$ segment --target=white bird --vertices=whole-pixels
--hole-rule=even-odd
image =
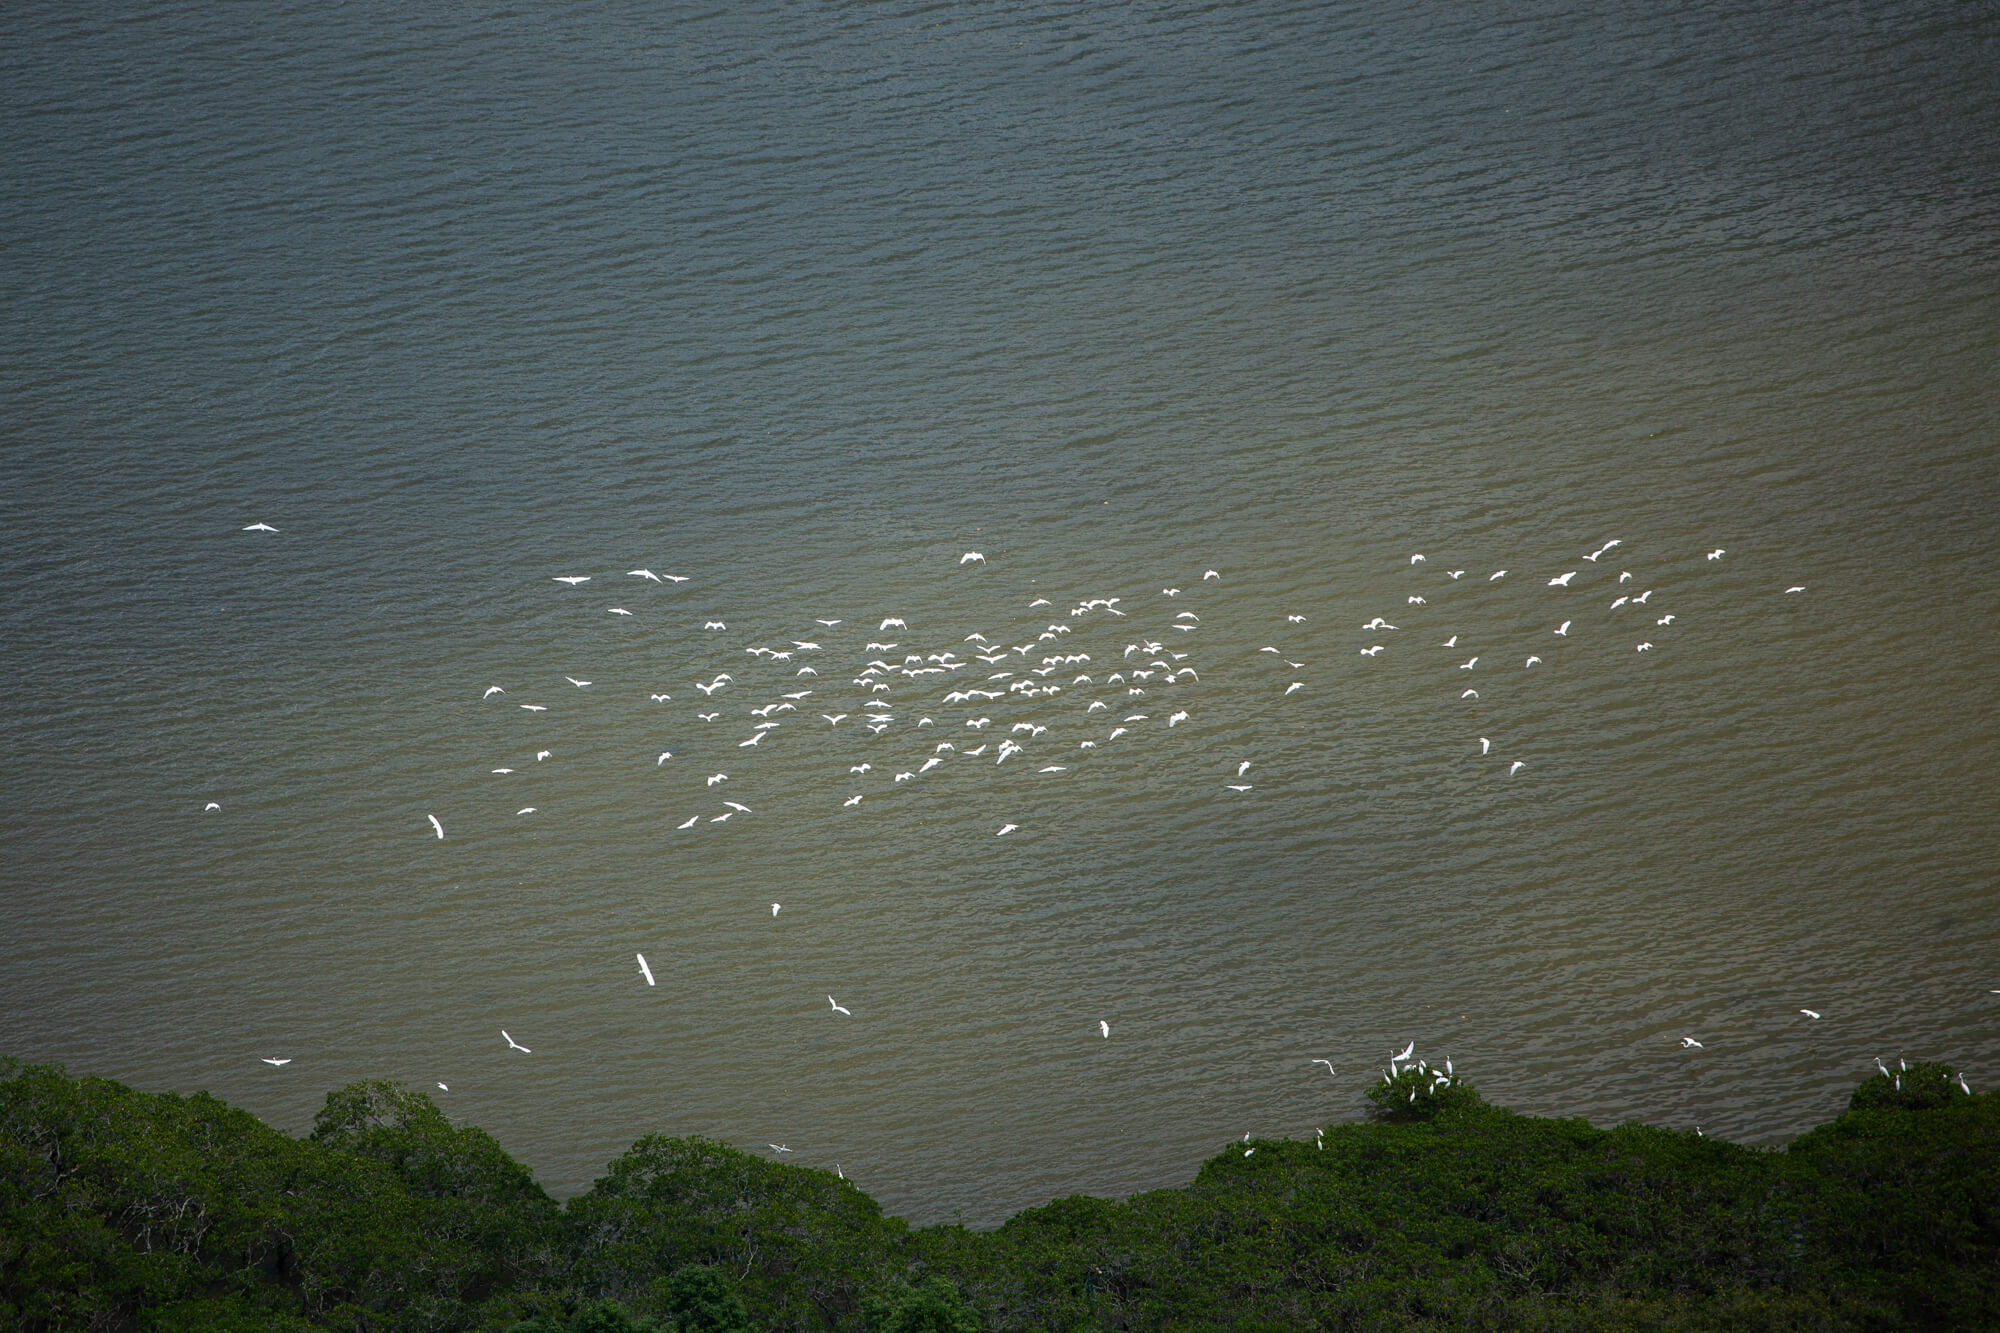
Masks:
[[[1482,756],[1486,755],[1489,751],[1490,747],[1490,740],[1485,737],[1478,738],[1482,748],[1481,750]]]
[[[795,1151],[788,1147],[774,1143],[767,1143],[767,1146],[778,1152],[785,1153],[789,1153]]]
[[[1508,571],[1503,568],[1489,576],[1489,582],[1498,580],[1504,577]]]
[[[515,771],[511,768],[497,768],[490,771],[495,774],[510,774]]]
[[[582,688],[590,686],[593,682],[565,676],[564,678],[577,687]]]
[[[661,582],[660,577],[648,569],[641,569],[628,571],[628,576],[645,578],[657,583]]]
[[[1287,614],[1287,620],[1292,623],[1302,623],[1305,619],[1304,615],[1292,614]]]
[[[1786,594],[1802,593],[1807,589],[1802,585],[1789,586],[1785,591]]]
[[[523,704],[519,707],[526,711],[546,711],[546,706],[529,704]]]
[[[438,839],[443,840],[445,835],[441,823],[434,814],[427,815],[427,817],[434,828]]]
[[[744,748],[756,745],[764,738],[765,732],[760,732],[744,742],[739,743],[738,748]]]
[[[1035,607],[1051,605],[1048,599],[1044,598],[1039,598],[1029,604],[1029,609],[1034,609]]]
[[[1566,620],[1552,632],[1556,635],[1566,637],[1571,621]]]
[[[671,752],[662,751],[656,761],[656,767],[663,765],[664,762],[672,758]]]
[[[740,813],[754,813],[749,807],[737,802],[726,800],[722,803]]]
[[[205,805],[204,812],[214,811],[218,811],[222,808],[218,802],[210,801]]]
[[[583,582],[590,580],[590,576],[555,576],[554,581],[561,582],[573,587]]]
[[[715,720],[720,716],[719,712],[697,712],[696,716],[703,721],[711,722]]]
[[[849,714],[843,713],[835,715],[821,715],[830,725],[837,726],[838,722],[844,719]]]
[[[1204,580],[1211,579],[1218,579],[1219,581],[1220,576],[1218,571],[1211,569],[1204,572],[1203,577]]]
[[[774,918],[778,915],[781,909],[781,904],[775,902],[771,904],[771,913]]]
[[[241,530],[246,531],[259,531],[276,533],[280,530],[264,522],[258,522],[246,526]]]
[[[720,773],[710,776],[707,780],[707,785],[711,787],[722,781],[726,781],[729,776],[725,774]]]
[[[1809,1009],[1803,1008],[1799,1011],[1804,1015],[1811,1019],[1818,1020],[1821,1016],[1819,1012]]]
[[[1525,766],[1525,761],[1516,760],[1511,763],[1509,770],[1509,776],[1512,776]]]
[[[274,1058],[264,1057],[262,1062],[275,1066],[282,1066],[291,1062],[291,1058]]]
[[[711,620],[704,623],[703,630],[710,631],[717,631],[726,630],[727,626],[724,622]]]
[[[1615,609],[1630,600],[1628,596],[1621,595],[1610,605],[1610,609]]]
[[[1252,764],[1253,761],[1248,760],[1244,760],[1239,763],[1236,772],[1236,776],[1242,776]]]
[[[633,613],[623,608],[617,607],[612,607],[607,609],[610,614],[625,616],[631,616]]]
[[[1162,591],[1164,595],[1171,597],[1178,596],[1181,591],[1177,586],[1173,588],[1163,588]]]
[[[1452,648],[1456,646],[1459,635],[1455,634],[1441,645],[1447,648]]]
[[[1387,629],[1392,630],[1398,628],[1388,623],[1383,617],[1378,615],[1361,627],[1365,630]]]
[[[1466,571],[1460,570],[1447,571],[1450,578],[1456,580],[1462,577]]]
[[[1168,723],[1169,728],[1173,727],[1179,722],[1188,719],[1189,715],[1185,710],[1174,712],[1169,718]]]
[[[1526,660],[1524,664],[1524,668],[1530,668],[1535,664],[1543,660],[1537,655],[1531,655]]]
[[[1246,792],[1253,789],[1253,784],[1224,784],[1226,789],[1239,792]]]
[[[504,688],[497,685],[489,686],[482,696],[482,699],[487,698],[496,693],[505,693]]]
[[[652,701],[656,702],[671,701],[671,695],[664,693],[652,693],[650,697]]]
[[[886,629],[892,627],[907,628],[906,622],[902,618],[890,617],[882,620],[877,630]]]
[[[1424,561],[1425,557],[1422,553],[1411,555],[1410,562],[1411,565]]]
[[[816,619],[815,623],[821,624],[830,628],[844,622],[838,619]]]
[[[690,818],[676,827],[682,831],[695,825],[699,820],[699,815]]]
[[[552,756],[552,751],[544,749],[537,752],[536,757],[537,762],[543,761]]]
[[[1460,669],[1469,670],[1474,669],[1476,663],[1479,655],[1475,655],[1465,663],[1460,665]]]
[[[1621,585],[1633,577],[1629,571],[1621,571],[1617,581]]]
[[[1391,1057],[1393,1063],[1400,1063],[1408,1061],[1414,1053],[1414,1042],[1411,1041],[1402,1052]]]
[[[1101,1037],[1107,1039],[1110,1031],[1110,1026],[1106,1020],[1100,1020]]]
[[[1727,552],[1722,548],[1717,548],[1707,554],[1706,558],[1711,561],[1718,560]]]
[[[1460,697],[1463,699],[1468,697],[1476,699],[1479,697],[1478,693],[1476,689],[1468,689],[1463,691]]]
[[[1685,1036],[1681,1039],[1683,1048],[1705,1049],[1702,1043],[1690,1036]]]
[[[1651,650],[1654,645],[1650,642],[1643,642],[1635,646],[1635,651],[1642,652]]]
[[[1633,598],[1632,601],[1634,605],[1644,605],[1653,593],[1654,589],[1649,589],[1640,595]]]
[[[524,1053],[533,1053],[530,1049],[514,1041],[509,1033],[503,1029],[502,1034],[507,1043],[510,1048],[522,1051]]]
[[[728,812],[720,815],[712,817],[709,822],[725,822],[733,817],[734,812]]]
[[[848,808],[858,806],[861,802],[863,798],[861,794],[856,794],[843,802],[843,808]]]
[[[437,1087],[441,1090],[448,1092],[449,1090],[447,1085],[440,1081],[437,1083]]]
[[[1335,1075],[1336,1072],[1330,1060],[1322,1058],[1312,1058],[1311,1063],[1324,1064],[1327,1068],[1330,1076]]]
[[[1670,624],[1676,617],[1672,612],[1656,620],[1656,625],[1662,626]]]
[[[1427,604],[1426,599],[1419,595],[1409,595],[1406,600],[1408,604],[1416,605]]]
[[[517,810],[517,816],[536,812],[536,807],[525,807]]]
[[[1558,586],[1567,587],[1571,579],[1573,579],[1577,571],[1571,571],[1561,576],[1549,579],[1549,586]]]
[[[996,836],[1003,836],[1017,830],[1019,826],[1013,823],[1006,823],[998,831]]]
[[[973,562],[986,563],[986,557],[981,553],[973,551],[967,551],[961,557],[958,564],[962,565]]]
[[[640,969],[649,987],[656,984],[652,973],[642,953],[635,954]]]
[[[677,583],[682,582],[689,581],[689,576],[678,576],[670,573],[664,576],[666,580]]]
[[[831,995],[827,995],[833,1011],[851,1016],[851,1011],[837,1003]]]

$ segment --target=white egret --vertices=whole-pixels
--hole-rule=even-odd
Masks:
[[[654,977],[642,953],[637,953],[636,956],[640,970],[649,987],[656,985]]]
[[[503,1029],[502,1034],[508,1045],[512,1049],[520,1050],[524,1053],[532,1053],[532,1051],[519,1043],[514,1041],[509,1033]]]
[[[573,587],[582,583],[590,580],[590,576],[555,576],[554,581],[564,583]]]
[[[438,839],[443,840],[445,835],[441,823],[433,813],[426,816],[434,828]]]
[[[276,533],[280,530],[264,522],[259,522],[245,526],[241,531],[258,531]]]
[[[292,1058],[274,1058],[264,1057],[262,1062],[275,1066],[282,1066],[290,1063]]]
[[[837,1003],[831,995],[827,995],[833,1011],[850,1016],[851,1016],[851,1011]]]

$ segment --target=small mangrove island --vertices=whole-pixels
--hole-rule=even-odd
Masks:
[[[994,1230],[908,1226],[833,1172],[781,1165],[706,1139],[646,1136],[617,1158],[590,1190],[559,1206],[484,1130],[455,1126],[422,1091],[378,1081],[332,1091],[309,1136],[296,1139],[209,1095],[155,1094],[53,1068],[0,1059],[0,1328],[43,1330],[311,1330],[814,1331],[1477,1329],[2000,1329],[2000,1095],[1970,1092],[1945,1064],[1910,1065],[1859,1084],[1845,1113],[1778,1149],[1749,1148],[1685,1132],[1522,1116],[1485,1103],[1463,1077],[1444,1084],[1413,1068],[1371,1088],[1372,1121],[1329,1127],[1313,1142],[1258,1140],[1228,1146],[1185,1185],[1113,1201],[1077,1195],[1022,1212]]]

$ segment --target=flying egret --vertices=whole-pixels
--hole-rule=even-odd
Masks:
[[[1460,665],[1460,669],[1469,670],[1474,669],[1479,655],[1475,655],[1465,663]]]
[[[662,751],[656,761],[656,767],[663,765],[663,763],[673,757],[670,751]]]
[[[1236,776],[1242,776],[1252,764],[1253,761],[1248,760],[1244,760],[1239,763],[1236,772]]]
[[[1615,609],[1630,600],[1628,596],[1621,595],[1611,604],[1609,609]]]
[[[205,805],[204,812],[218,811],[222,808],[218,802],[210,801]]]
[[[1510,776],[1512,776],[1525,766],[1525,761],[1516,760],[1512,762],[1508,771]]]
[[[537,752],[536,757],[537,763],[550,758],[552,755],[552,751],[544,749]]]
[[[1476,689],[1467,689],[1461,693],[1461,699],[1469,697],[1475,699],[1480,698]]]
[[[1524,664],[1524,669],[1529,668],[1543,660],[1537,655],[1531,655],[1526,660]]]
[[[1635,646],[1635,651],[1640,652],[1648,651],[1653,649],[1653,644],[1650,642],[1643,642]]]
[[[774,918],[777,917],[781,909],[781,904],[775,902],[771,904],[771,913]]]
[[[489,686],[482,696],[482,700],[496,693],[505,693],[504,688],[497,685]]]
[[[633,613],[626,609],[619,607],[612,607],[607,609],[610,614],[625,616],[631,616]]]
[[[658,575],[647,569],[642,569],[628,571],[628,576],[645,578],[656,583],[662,582]]]
[[[635,954],[640,969],[649,987],[655,986],[655,979],[642,953]]]
[[[1496,581],[1504,577],[1509,572],[1503,568],[1489,576],[1489,582]]]
[[[517,810],[517,815],[524,815],[537,812],[536,807],[525,807]]]
[[[1414,1041],[1412,1040],[1404,1049],[1401,1053],[1392,1056],[1392,1063],[1401,1063],[1409,1060],[1413,1054],[1414,1050]]]
[[[1211,579],[1218,579],[1219,581],[1220,576],[1218,571],[1211,569],[1204,572],[1203,577],[1204,580]]]
[[[1107,1020],[1100,1020],[1101,1037],[1107,1039],[1111,1028]]]
[[[530,1049],[514,1041],[509,1033],[503,1029],[502,1034],[508,1045],[512,1049],[520,1050],[524,1053],[533,1053]]]
[[[1683,1049],[1705,1049],[1702,1043],[1690,1036],[1684,1036],[1681,1040]]]
[[[433,813],[426,816],[434,828],[438,839],[443,840],[445,835],[441,823]]]
[[[1566,637],[1570,625],[1572,621],[1566,620],[1552,632],[1556,635]]]
[[[676,827],[677,829],[684,830],[694,826],[699,820],[699,815],[690,818]]]
[[[652,693],[650,696],[651,701],[656,702],[671,701],[671,695],[664,693]]]
[[[1253,789],[1253,784],[1224,784],[1226,789],[1238,792],[1246,792]]]
[[[1821,1016],[1820,1012],[1805,1008],[1801,1008],[1799,1012],[1811,1019],[1818,1020]]]
[[[728,774],[719,773],[710,776],[705,784],[711,787],[720,782],[728,780]]]
[[[983,564],[987,561],[983,553],[972,551],[966,551],[959,560],[960,565],[975,562]]]
[[[740,813],[754,813],[750,808],[740,803],[733,801],[726,800],[722,803]]]
[[[1490,740],[1485,737],[1478,738],[1482,748],[1481,750],[1482,756],[1486,755],[1489,751],[1490,747]]]
[[[241,531],[258,531],[276,533],[280,530],[264,522],[259,522],[245,526]]]
[[[555,576],[553,581],[564,583],[573,587],[582,583],[590,580],[590,576]]]
[[[1577,571],[1571,571],[1558,577],[1549,579],[1549,586],[1555,586],[1568,587],[1570,580],[1574,578]]]
[[[1322,1058],[1313,1058],[1310,1063],[1324,1064],[1327,1068],[1330,1076],[1334,1076],[1336,1072],[1330,1060]]]
[[[831,995],[828,995],[829,1002],[834,1012],[838,1012],[846,1015],[851,1016],[851,1011],[837,1003]]]
[[[264,1057],[262,1062],[275,1066],[282,1066],[291,1062],[291,1058],[274,1058]]]
[[[1727,552],[1722,548],[1717,548],[1707,554],[1706,558],[1711,561],[1719,560]]]
[[[546,706],[529,704],[518,705],[524,710],[536,712],[547,711]]]
[[[1007,823],[1000,828],[995,836],[1003,836],[1017,830],[1019,826],[1013,823]]]
[[[1802,593],[1807,589],[1802,585],[1789,586],[1785,591],[1786,594]]]

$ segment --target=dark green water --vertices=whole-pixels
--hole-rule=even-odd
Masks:
[[[1620,9],[834,7],[745,13],[597,4],[548,13],[472,5],[422,19],[377,5],[135,10],[111,19],[38,3],[0,18],[0,574],[0,743],[0,1050],[156,1088],[208,1089],[296,1129],[330,1086],[373,1075],[419,1082],[568,1192],[646,1131],[785,1144],[915,1218],[990,1221],[1055,1194],[1175,1183],[1226,1137],[1295,1133],[1360,1112],[1359,1088],[1408,1040],[1518,1110],[1675,1124],[1770,1143],[1830,1116],[1876,1055],[1954,1059],[1977,1085],[2000,1078],[1999,614],[1987,585],[2000,554],[2000,24],[1990,6]],[[862,677],[866,663],[950,653],[964,669]]]

